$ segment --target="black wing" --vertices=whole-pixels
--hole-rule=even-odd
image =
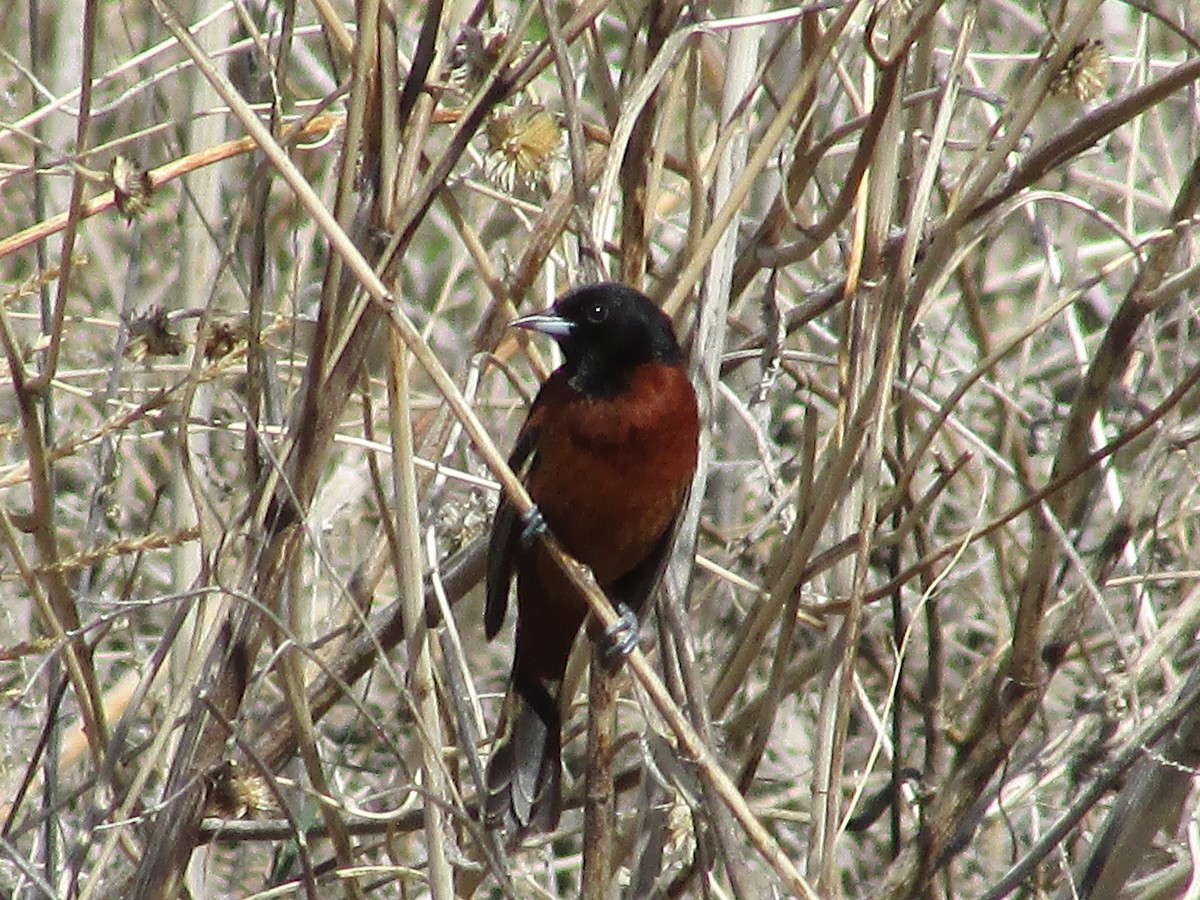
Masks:
[[[485,633],[489,641],[500,631],[506,613],[513,563],[513,555],[521,526],[519,514],[502,492],[489,539],[486,575]],[[540,429],[534,413],[538,405],[536,399],[529,416],[519,435],[508,461],[509,466],[523,479],[533,461]]]
[[[678,521],[678,515],[645,559],[624,575],[618,578],[604,589],[613,605],[625,604],[640,620],[647,600],[659,583],[663,575],[673,547]]]

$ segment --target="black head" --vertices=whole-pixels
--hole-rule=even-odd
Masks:
[[[563,294],[547,312],[523,317],[512,322],[514,326],[538,331],[553,337],[561,347],[565,358],[564,368],[572,387],[589,396],[611,396],[624,389],[635,369],[646,363],[680,364],[684,356],[676,340],[670,318],[647,297],[635,289],[616,283],[600,283],[578,288]]]

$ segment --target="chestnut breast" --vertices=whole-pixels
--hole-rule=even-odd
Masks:
[[[555,404],[556,414],[542,420],[537,455],[529,479],[529,493],[565,549],[592,569],[602,586],[617,579],[645,559],[672,523],[686,494],[696,463],[698,414],[694,392],[682,367],[647,362],[633,370],[627,389],[612,397],[591,398],[576,391],[563,380],[547,389],[565,393],[566,402]]]

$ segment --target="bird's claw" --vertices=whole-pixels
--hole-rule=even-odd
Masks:
[[[601,664],[610,672],[616,670],[627,659],[639,642],[640,636],[640,625],[636,616],[626,604],[620,603],[617,607],[618,619],[610,626],[604,629],[599,638],[599,655]]]
[[[534,504],[529,511],[521,516],[522,527],[519,537],[521,548],[527,551],[533,548],[539,538],[547,533],[548,527],[540,508]]]

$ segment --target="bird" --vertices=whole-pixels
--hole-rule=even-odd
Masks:
[[[534,502],[534,514],[523,517],[502,495],[488,541],[484,623],[488,640],[495,638],[504,622],[513,575],[516,579],[517,615],[512,669],[486,771],[485,824],[516,834],[554,831],[561,813],[561,729],[559,693],[571,648],[588,610],[585,599],[537,541],[537,530],[546,527],[569,554],[592,569],[595,579],[622,616],[636,644],[638,615],[661,577],[674,535],[674,527],[696,468],[700,428],[697,401],[670,318],[643,293],[625,284],[606,282],[574,288],[560,296],[548,311],[515,319],[510,325],[552,337],[561,349],[563,362],[542,385],[518,434],[509,461]]]

